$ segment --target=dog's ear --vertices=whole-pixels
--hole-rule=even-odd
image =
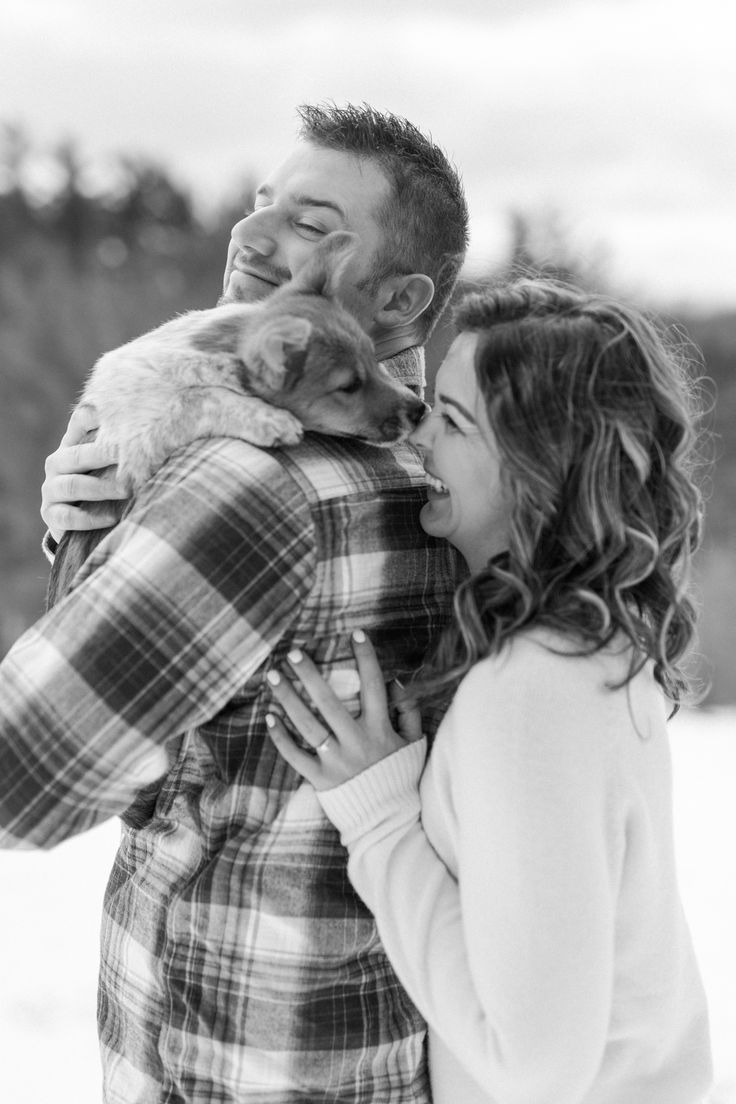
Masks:
[[[249,334],[244,334],[239,341],[236,354],[245,363],[249,382],[267,392],[276,392],[287,386],[287,377],[300,370],[303,365],[312,329],[311,323],[303,318],[285,315],[270,318]]]
[[[206,312],[200,312],[205,318],[204,325],[198,330],[193,333],[190,340],[193,347],[206,353],[232,353],[237,344],[238,335],[243,321],[229,310],[223,311],[218,308],[214,308]]]
[[[342,278],[349,262],[358,247],[359,239],[357,235],[346,231],[334,231],[326,236],[314,250],[302,268],[297,272],[288,285],[289,290],[301,293],[322,295],[331,299],[338,299]]]

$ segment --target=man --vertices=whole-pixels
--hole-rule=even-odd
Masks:
[[[339,1101],[427,1101],[422,1023],[385,959],[372,918],[348,883],[344,852],[311,791],[278,756],[266,734],[265,714],[270,705],[265,674],[294,646],[306,647],[346,698],[355,695],[350,635],[357,626],[369,630],[387,672],[401,678],[417,665],[444,617],[456,567],[448,549],[424,536],[416,519],[424,497],[424,474],[413,451],[312,436],[297,448],[267,452],[233,439],[198,441],[174,457],[140,494],[70,595],[17,643],[0,667],[0,840],[4,846],[50,846],[115,814],[123,817],[123,835],[104,903],[99,1020],[107,1104]],[[225,271],[224,300],[261,298],[297,270],[324,234],[343,227],[360,235],[349,303],[375,341],[377,354],[405,383],[422,388],[422,343],[452,289],[467,242],[467,212],[459,180],[443,154],[406,121],[365,108],[302,107],[302,141],[257,191],[256,209],[234,227]],[[66,473],[73,430],[50,468],[43,515],[53,530],[86,525],[58,499],[87,496],[84,475]],[[74,446],[72,473],[87,459],[94,467],[94,446]]]

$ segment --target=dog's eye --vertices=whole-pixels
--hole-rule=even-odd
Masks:
[[[361,379],[357,376],[345,384],[336,389],[340,392],[350,394],[354,393],[359,390],[361,386]]]

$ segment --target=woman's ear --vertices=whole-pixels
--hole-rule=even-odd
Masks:
[[[386,328],[393,328],[411,323],[423,313],[432,301],[434,294],[434,283],[428,275],[419,273],[391,276],[382,281],[379,302],[382,304],[373,316],[374,323]]]

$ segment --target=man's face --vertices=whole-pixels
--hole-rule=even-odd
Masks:
[[[222,302],[254,301],[265,297],[297,271],[326,234],[342,228],[358,235],[361,245],[347,267],[345,304],[358,318],[364,328],[370,332],[377,297],[359,287],[371,273],[374,260],[384,239],[373,214],[390,192],[388,180],[373,162],[362,160],[351,154],[320,148],[304,142],[271,174],[257,190],[254,210],[233,227],[224,277]]]

